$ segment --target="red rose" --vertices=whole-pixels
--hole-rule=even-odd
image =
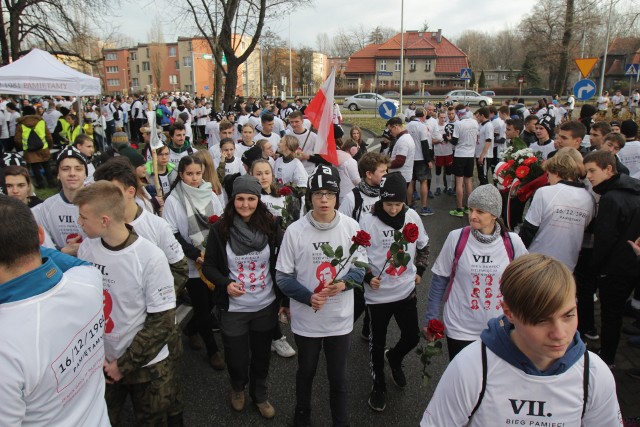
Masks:
[[[75,243],[82,243],[83,239],[82,238],[79,234],[75,233],[70,233],[72,234],[67,235],[66,239],[66,243],[69,243],[70,241],[79,237],[78,241]]]
[[[220,217],[214,214],[215,215],[211,215],[208,219],[208,223],[210,224],[213,224],[217,222],[220,218]]]
[[[538,161],[537,157],[529,157],[523,161],[523,165],[527,165],[528,166],[537,162]]]
[[[445,327],[443,323],[440,321],[436,319],[431,319],[428,323],[427,328],[427,332],[436,339],[440,339],[444,338],[444,331]]]
[[[507,176],[504,176],[502,184],[504,187],[508,187],[512,184],[513,180],[513,177],[509,175],[505,175]]]
[[[527,166],[523,166],[525,165],[518,167],[515,172],[516,176],[521,179],[525,177],[529,174],[530,170],[531,169]]]
[[[371,246],[371,236],[366,232],[362,230],[359,230],[352,238],[353,243],[360,246],[364,246],[368,247]]]
[[[288,196],[292,194],[293,193],[292,189],[288,186],[285,186],[281,188],[278,193],[281,196]]]
[[[416,224],[412,223],[407,223],[403,229],[402,234],[404,239],[409,243],[414,243],[417,239],[419,235],[419,230]]]

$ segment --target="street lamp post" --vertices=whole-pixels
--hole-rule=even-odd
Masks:
[[[400,64],[400,87],[399,106],[400,112],[402,112],[403,98],[404,73],[404,28],[403,24],[404,18],[404,0],[401,0],[401,41]]]
[[[605,44],[603,60],[602,62],[601,73],[599,85],[599,91],[598,96],[601,97],[603,92],[605,77],[606,64],[608,49],[610,34],[610,26],[611,16],[612,12],[613,0],[610,0],[610,4],[607,23],[606,40]]]

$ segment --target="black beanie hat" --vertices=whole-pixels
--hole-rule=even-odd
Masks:
[[[242,163],[250,168],[254,161],[262,158],[262,149],[256,144],[242,154],[241,159]]]
[[[405,202],[407,198],[407,184],[405,179],[400,172],[392,172],[387,174],[382,178],[380,186],[380,199],[383,201],[388,201]]]
[[[70,158],[74,158],[80,161],[84,165],[85,169],[85,173],[88,174],[88,170],[87,161],[83,154],[80,151],[73,147],[67,147],[62,150],[58,155],[56,162],[56,170],[58,170],[61,162],[65,159]]]
[[[312,193],[323,189],[338,193],[340,190],[340,179],[338,171],[335,167],[328,165],[318,165],[308,181],[308,188]]]
[[[538,121],[537,125],[539,125],[545,128],[549,134],[549,138],[553,139],[554,137],[554,125],[555,119],[550,115],[546,114]]]

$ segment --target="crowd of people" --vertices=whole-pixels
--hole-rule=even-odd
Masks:
[[[369,343],[371,387],[367,405],[379,413],[387,408],[386,364],[397,388],[408,385],[402,361],[423,339],[432,344],[444,337],[450,362],[423,416],[421,426],[529,424],[544,416],[557,425],[622,426],[613,376],[625,310],[639,319],[624,332],[640,336],[640,145],[637,122],[614,111],[617,121],[603,121],[594,105],[582,105],[577,121],[573,116],[574,102],[540,101],[530,110],[517,98],[498,107],[471,108],[465,104],[410,106],[403,116],[387,120],[379,152],[371,150],[357,125],[344,134],[339,106],[332,109],[339,164],[331,164],[314,151],[318,136],[306,116],[303,101],[239,100],[225,113],[216,113],[207,100],[165,95],[154,102],[141,96],[125,100],[108,98],[80,107],[72,99],[41,99],[39,105],[3,101],[4,124],[11,130],[3,139],[0,208],[0,231],[0,328],[10,344],[0,348],[0,359],[7,375],[0,382],[0,415],[11,424],[66,425],[118,425],[125,399],[131,396],[136,425],[184,425],[184,406],[177,374],[184,336],[190,350],[206,352],[206,364],[228,374],[229,405],[238,413],[246,408],[246,395],[266,420],[277,416],[268,389],[271,356],[296,357],[294,426],[312,425],[313,382],[322,350],[326,359],[332,425],[349,426],[347,365],[355,321],[365,315],[360,336]],[[538,165],[542,171],[535,187],[524,195],[498,171],[513,152],[528,153],[523,167]],[[451,232],[429,266],[430,240],[422,218],[439,214],[469,219]],[[430,266],[432,272],[425,314],[419,316],[416,289]],[[147,111],[155,115],[162,146],[152,150]],[[184,327],[176,324],[176,305],[191,304],[193,313]],[[439,212],[428,206],[430,199],[451,196],[451,210]],[[401,334],[397,343],[386,342],[392,316]],[[47,185],[61,191],[42,201],[33,192]],[[602,329],[597,331],[594,315],[594,296],[600,300]],[[295,341],[290,344],[280,328],[289,323]],[[640,381],[639,368],[627,373]]]

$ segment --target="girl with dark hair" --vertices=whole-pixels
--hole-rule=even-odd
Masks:
[[[360,127],[355,125],[350,128],[350,138],[357,144],[358,150],[353,156],[354,160],[358,161],[367,151],[367,146],[366,142],[362,138],[362,131]]]
[[[218,216],[222,214],[222,207],[210,184],[203,180],[204,164],[201,160],[192,156],[185,156],[180,161],[178,167],[178,175],[165,202],[163,210],[163,217],[170,225],[187,258],[189,269],[189,279],[186,286],[193,305],[194,315],[187,325],[185,332],[188,336],[191,347],[196,350],[206,346],[209,364],[216,370],[223,370],[225,366],[222,356],[218,350],[212,330],[211,313],[213,307],[210,290],[200,277],[196,264],[202,265],[204,261],[205,244],[209,234],[210,223]]]
[[[216,285],[214,296],[219,316],[225,350],[225,356],[231,383],[230,401],[234,410],[243,411],[245,404],[244,388],[249,382],[249,395],[264,418],[273,418],[276,412],[267,399],[267,380],[270,363],[272,332],[276,324],[276,315],[279,307],[274,287],[276,255],[282,238],[282,231],[264,203],[260,201],[262,189],[257,177],[243,175],[235,179],[231,196],[221,220],[213,225],[209,234],[203,268],[204,276]]]
[[[40,204],[43,201],[33,194],[33,190],[30,177],[29,172],[26,168],[21,166],[11,165],[12,166],[7,166],[3,169],[5,176],[5,184],[8,196],[16,199],[26,204],[31,208]]]

